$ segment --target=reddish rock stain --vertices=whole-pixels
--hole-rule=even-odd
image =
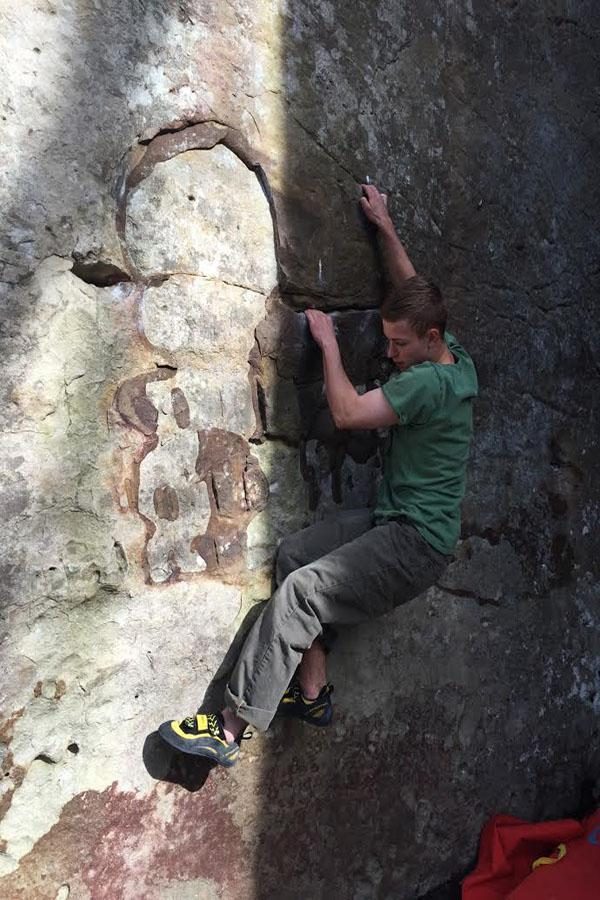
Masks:
[[[11,779],[12,785],[0,797],[0,821],[3,819],[11,805],[14,792],[21,784],[25,775],[25,770],[20,766],[15,766],[13,762],[13,755],[9,748],[14,732],[15,723],[23,716],[24,708],[20,708],[0,723],[0,745],[3,755],[1,776],[2,780]]]
[[[221,773],[214,773],[200,792],[188,793],[175,786],[160,787],[145,795],[119,790],[115,784],[103,792],[89,791],[78,795],[65,805],[59,820],[21,861],[19,868],[0,882],[0,895],[5,900],[54,900],[60,885],[76,880],[87,888],[91,900],[118,900],[123,897],[145,900],[160,900],[163,887],[171,883],[206,879],[216,882],[223,898],[242,898],[251,896],[252,871],[251,860],[246,860],[240,835],[224,805],[217,782]],[[175,793],[170,823],[160,817],[161,796]]]
[[[16,722],[21,718],[24,712],[24,706],[14,712],[8,717],[2,720],[0,726],[0,743],[8,745],[12,739]]]

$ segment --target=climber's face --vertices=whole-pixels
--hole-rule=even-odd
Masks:
[[[382,319],[383,333],[388,340],[387,356],[401,372],[413,365],[434,359],[436,350],[440,344],[440,337],[438,329],[433,328],[428,330],[423,337],[419,336],[407,320],[400,320],[392,322]]]

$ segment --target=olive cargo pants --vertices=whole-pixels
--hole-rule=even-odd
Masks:
[[[322,632],[324,625],[354,625],[382,615],[420,594],[437,580],[451,558],[434,550],[407,520],[374,523],[372,511],[360,510],[346,512],[339,519],[325,520],[285,538],[279,548],[276,570],[277,589],[247,636],[225,692],[225,704],[260,732],[267,729],[304,652]]]

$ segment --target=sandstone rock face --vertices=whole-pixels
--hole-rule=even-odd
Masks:
[[[144,276],[184,273],[194,274],[268,293],[277,282],[273,227],[269,208],[256,177],[235,154],[221,144],[212,149],[189,151],[155,166],[151,174],[132,192],[127,205],[126,241],[134,266]],[[242,321],[237,332],[243,334]],[[180,227],[183,220],[186,224],[185,231]]]
[[[468,870],[486,816],[501,811],[534,818],[574,814],[599,798],[598,699],[600,695],[598,373],[598,233],[590,229],[599,201],[594,166],[598,137],[593,101],[597,13],[587,0],[556,11],[519,4],[347,2],[341,0],[106,3],[29,1],[0,9],[2,56],[0,201],[4,224],[0,262],[2,381],[1,713],[0,895],[11,900],[128,900],[343,897],[415,900]],[[341,634],[331,658],[336,724],[322,735],[288,723],[244,745],[241,764],[225,775],[168,753],[154,732],[160,721],[192,712],[205,697],[216,702],[245,631],[270,593],[273,558],[282,535],[345,508],[373,504],[380,474],[382,434],[337,432],[324,399],[322,365],[302,311],[309,304],[332,312],[348,375],[362,392],[388,376],[378,314],[381,285],[373,236],[357,210],[358,184],[368,176],[388,191],[393,214],[418,269],[430,272],[449,296],[452,329],[473,354],[482,382],[461,541],[455,561],[428,595],[363,629]]]

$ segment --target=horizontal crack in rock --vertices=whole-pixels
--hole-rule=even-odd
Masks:
[[[171,278],[180,276],[185,277],[196,278],[213,283],[219,283],[238,288],[247,291],[258,294],[264,297],[269,296],[266,292],[254,287],[215,276],[208,276],[198,272],[192,271],[172,271],[168,273],[158,275],[148,276],[146,280],[149,285],[153,287],[157,287],[163,284]]]
[[[482,597],[475,592],[467,589],[451,588],[445,585],[438,585],[444,592],[462,599],[474,599],[480,606],[489,605],[500,609],[501,603],[495,599]]]

